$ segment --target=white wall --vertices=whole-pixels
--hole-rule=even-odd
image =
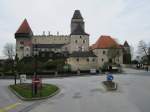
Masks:
[[[97,58],[95,57],[71,57],[67,59],[67,63],[71,65],[71,70],[73,71],[77,71],[78,69],[83,70],[97,69],[97,65],[96,67],[97,63]],[[77,61],[78,58],[79,61]],[[88,58],[89,61],[87,61]]]
[[[78,50],[84,51],[88,51],[89,49],[89,36],[85,35],[71,35],[70,40],[70,45],[69,50],[71,54],[73,51],[80,51]]]
[[[93,51],[94,53],[97,57],[98,58],[97,63],[97,67],[102,67],[104,63],[109,61],[109,59],[107,55],[108,49],[94,49]],[[121,49],[119,49],[120,54],[122,54],[117,58],[116,56],[115,62],[119,64],[122,64],[123,62],[123,50]],[[105,52],[105,53],[104,54],[104,52]],[[119,59],[119,60],[118,61],[118,59]]]

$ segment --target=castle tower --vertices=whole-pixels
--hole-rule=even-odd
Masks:
[[[19,59],[23,59],[21,58],[26,57],[31,56],[32,50],[32,39],[31,39],[33,35],[33,33],[26,19],[22,22],[22,23],[18,29],[15,34],[16,44],[16,53]]]
[[[124,45],[124,49],[126,53],[126,54],[130,54],[130,47],[127,41],[125,41],[123,47]]]
[[[78,26],[82,26],[81,27],[84,32],[84,23],[83,18],[79,10],[75,10],[74,14],[71,21],[71,33],[73,33],[75,29],[77,29]]]
[[[79,10],[75,10],[75,11],[72,18],[71,23],[71,31],[70,38],[71,36],[70,43],[70,52],[77,51],[88,51],[89,49],[89,33],[88,35],[85,31],[84,20]]]
[[[125,41],[123,47],[124,47],[123,58],[123,63],[126,64],[130,64],[131,62],[131,54],[130,47],[127,41]]]

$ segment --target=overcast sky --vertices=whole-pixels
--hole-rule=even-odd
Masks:
[[[145,40],[146,42],[150,42],[150,0],[0,0],[0,43],[1,41],[0,48],[0,55],[4,55],[2,54],[3,46],[7,43],[15,43],[14,34],[24,19],[26,18],[30,25],[32,30],[35,35],[40,34],[44,31],[47,33],[49,30],[52,34],[56,34],[57,31],[59,31],[59,34],[70,34],[70,25],[71,19],[75,9],[79,9],[85,21],[85,26],[86,32],[90,34],[90,44],[92,44],[102,35],[109,35],[118,40],[122,45],[125,40],[127,40],[129,44],[135,47],[140,40]]]

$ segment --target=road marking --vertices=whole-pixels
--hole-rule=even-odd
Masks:
[[[0,108],[0,112],[6,112],[17,107],[17,106],[21,104],[22,103],[17,102],[19,103],[15,103],[7,106],[1,109]]]

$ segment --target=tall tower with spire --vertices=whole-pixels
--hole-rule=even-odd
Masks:
[[[79,10],[75,10],[74,14],[71,21],[71,33],[75,32],[76,28],[77,30],[79,26],[81,29],[82,27],[83,33],[85,29],[84,27],[84,23],[83,18]]]
[[[32,55],[32,39],[33,33],[26,19],[24,19],[24,20],[18,29],[15,34],[16,44],[16,53],[19,59],[22,59],[23,57],[27,57]]]
[[[70,42],[70,52],[79,51],[83,51],[81,52],[85,51],[88,51],[89,45],[89,34],[86,33],[85,30],[84,20],[79,10],[75,10],[75,11],[71,20],[71,28],[70,39],[71,37]]]
[[[126,64],[130,64],[131,62],[131,52],[130,47],[127,41],[125,41],[123,45],[123,49],[124,47],[123,52],[123,63]]]

